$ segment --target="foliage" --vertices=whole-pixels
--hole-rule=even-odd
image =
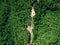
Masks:
[[[39,2],[36,1],[38,0],[1,0],[0,3],[0,45],[27,45],[28,39],[29,41],[29,33],[26,28],[27,25],[30,24],[31,18],[30,16],[31,6],[34,6],[36,14],[34,18],[34,22],[35,26],[33,30],[34,35],[34,39],[32,45],[60,45],[60,30],[59,32],[60,28],[60,0],[39,0]]]
[[[28,42],[28,37],[29,37],[29,34],[28,31],[26,30],[26,26],[30,23],[30,1],[27,1],[27,0],[24,1],[24,0],[19,0],[17,1],[17,0],[4,0],[4,1],[2,0],[0,5],[1,8],[0,8],[0,45],[27,45],[27,42]],[[25,2],[27,2],[26,4]],[[28,4],[29,3],[29,4]]]
[[[34,40],[32,44],[33,45],[60,45],[59,41],[60,43],[60,35],[59,37],[60,33],[60,30],[59,32],[60,28],[59,29],[60,25],[59,23],[60,23],[59,19],[60,21],[60,7],[59,9],[60,4],[59,3],[60,1],[58,0],[52,1],[54,0],[40,0],[40,2],[36,2],[34,5],[34,6],[36,10],[36,16],[34,18],[35,22],[34,20],[35,24],[35,27],[33,31],[35,36]],[[56,2],[56,3],[55,4],[55,2]],[[53,4],[52,5],[52,3],[53,3]],[[58,5],[59,5],[59,6],[58,7]]]

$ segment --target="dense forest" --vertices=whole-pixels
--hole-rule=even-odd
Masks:
[[[31,45],[60,45],[60,0],[38,0],[40,1],[34,0],[0,0],[0,45],[27,45],[27,44],[29,40],[29,33],[26,28],[28,24],[29,26],[31,19],[30,14],[32,5],[33,6],[35,10],[36,15],[34,17],[34,30],[33,28],[34,39]]]

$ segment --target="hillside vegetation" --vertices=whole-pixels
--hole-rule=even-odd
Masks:
[[[35,14],[34,19],[34,30],[33,28],[34,39],[32,43],[32,45],[60,45],[60,0],[39,0],[39,2],[36,1],[38,0],[1,0],[0,3],[0,45],[27,45],[27,44],[29,40],[29,33],[26,28],[28,28],[26,27],[30,24],[31,20],[31,19],[30,15],[32,4],[35,9],[36,16]]]

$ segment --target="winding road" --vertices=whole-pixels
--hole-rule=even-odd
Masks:
[[[27,30],[29,31],[30,35],[30,42],[26,45],[31,45],[33,41],[34,35],[32,30],[34,29],[34,22],[33,17],[35,16],[35,12],[34,7],[32,7],[31,12],[31,25],[28,25]]]

